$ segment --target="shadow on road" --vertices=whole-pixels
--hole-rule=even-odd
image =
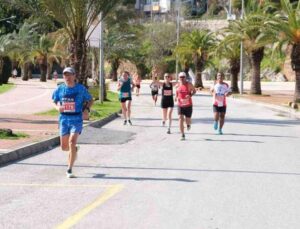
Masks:
[[[159,178],[141,177],[107,177],[106,174],[94,174],[90,177],[87,177],[79,176],[76,178],[95,178],[99,179],[116,180],[126,180],[143,181],[167,181],[184,182],[196,182],[198,181],[194,180],[179,178]]]
[[[296,125],[300,125],[300,121],[298,120],[281,120],[263,119],[251,119],[247,118],[243,119],[231,118],[227,118],[226,121],[226,123],[233,123],[248,124],[253,125],[253,124],[257,125],[274,126],[283,126]],[[194,119],[193,118],[193,123],[207,123],[211,124],[213,121],[213,119],[211,118],[198,118]]]

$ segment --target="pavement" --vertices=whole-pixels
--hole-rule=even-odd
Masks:
[[[211,97],[205,94],[197,94],[194,98],[194,108],[192,130],[186,134],[187,141],[180,141],[176,111],[174,111],[174,122],[171,135],[166,134],[166,128],[161,126],[161,108],[153,106],[148,87],[143,85],[142,95],[133,99],[133,126],[123,126],[121,118],[116,119],[103,127],[84,131],[80,141],[81,147],[74,171],[76,179],[65,178],[67,156],[57,148],[49,150],[44,153],[0,168],[0,228],[57,228],[146,229],[254,229],[288,229],[300,228],[300,162],[299,148],[300,144],[300,120],[282,114],[276,110],[268,108],[240,99],[229,98],[227,120],[224,129],[224,135],[218,135],[213,131]]]
[[[0,153],[4,153],[28,144],[41,141],[57,135],[58,131],[57,117],[36,115],[36,113],[47,111],[53,108],[51,98],[53,90],[56,88],[56,82],[52,81],[44,82],[34,79],[27,81],[23,81],[19,78],[15,79],[10,78],[10,82],[14,83],[16,87],[6,93],[0,95],[0,128],[7,128],[11,129],[15,132],[27,133],[29,137],[16,140],[0,140]]]

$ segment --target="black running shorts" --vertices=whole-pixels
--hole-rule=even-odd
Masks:
[[[178,106],[178,115],[183,115],[188,118],[191,118],[193,110],[193,107],[192,106],[186,107],[182,107]]]
[[[226,106],[219,107],[215,105],[213,105],[213,112],[216,113],[226,113]]]

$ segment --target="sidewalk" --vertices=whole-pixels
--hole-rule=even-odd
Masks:
[[[41,82],[37,79],[32,79],[28,81],[23,81],[18,78],[9,80],[17,86],[6,93],[0,95],[0,128],[8,128],[13,130],[13,132],[20,133],[20,132],[29,135],[29,137],[18,139],[20,140],[0,140],[0,154],[34,142],[38,142],[58,134],[57,118],[50,116],[40,116],[35,114],[40,112],[47,111],[53,108],[51,98],[52,92],[56,87],[56,82],[52,81],[45,82]]]

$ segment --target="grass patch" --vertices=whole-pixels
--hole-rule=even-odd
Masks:
[[[113,92],[108,91],[107,94],[107,101],[105,101],[102,105],[99,101],[95,101],[91,109],[90,118],[91,120],[95,120],[100,119],[107,117],[112,114],[119,111],[121,108],[120,109],[120,104],[118,98],[118,94]],[[44,112],[36,113],[36,115],[49,116],[58,116],[59,112],[55,109],[53,109]],[[94,99],[95,98],[94,93],[96,96],[98,92],[97,88],[91,88],[89,90]]]
[[[26,138],[30,135],[28,135],[24,133],[12,133],[14,134],[10,136],[4,133],[0,133],[0,139],[9,140],[17,140],[21,138]]]
[[[59,113],[54,107],[53,109],[43,112],[36,113],[35,115],[48,116],[58,116],[59,114]]]
[[[100,101],[96,101],[92,107],[90,117],[91,120],[95,120],[100,119],[107,117],[112,114],[118,112],[121,108],[120,109],[120,104],[118,98],[118,94],[113,92],[108,91],[107,93],[107,97],[108,101],[106,101],[102,104],[98,102]]]
[[[4,93],[14,88],[16,86],[14,84],[10,83],[6,84],[2,84],[0,87],[0,94]]]

